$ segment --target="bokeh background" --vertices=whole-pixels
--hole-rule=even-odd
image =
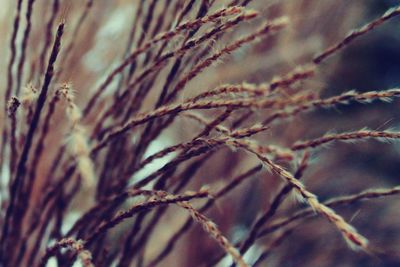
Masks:
[[[388,8],[399,5],[400,1],[383,0],[254,0],[247,6],[261,12],[260,21],[286,15],[292,20],[288,29],[270,38],[245,47],[222,59],[193,80],[177,101],[182,100],[224,83],[261,83],[288,72],[297,66],[308,62],[314,55],[343,37],[352,29],[359,27],[384,13]],[[397,195],[361,202],[335,209],[375,245],[386,253],[379,257],[351,250],[338,233],[324,218],[317,216],[302,222],[275,248],[260,266],[301,267],[337,266],[350,267],[400,267],[400,199]],[[76,104],[81,107],[90,97],[91,91],[128,52],[127,44],[140,0],[95,0],[77,35],[73,31],[79,23],[85,0],[61,1],[61,11],[56,20],[66,20],[65,47],[73,43],[68,58],[61,52],[62,66],[56,70],[56,83],[71,82],[76,90]],[[400,18],[395,18],[356,41],[319,66],[315,76],[296,85],[296,89],[306,89],[327,97],[355,89],[360,92],[396,88],[400,83]],[[323,200],[336,196],[353,194],[369,188],[388,188],[399,184],[400,145],[397,141],[383,142],[369,140],[355,143],[335,143],[311,151],[310,163],[304,175],[304,183]],[[270,130],[254,137],[261,143],[289,146],[299,140],[305,140],[318,137],[328,132],[354,131],[366,127],[373,130],[400,129],[399,100],[389,103],[375,102],[369,105],[357,103],[311,113],[277,123]],[[257,217],[266,209],[282,184],[277,177],[263,170],[215,205],[207,214],[233,242],[240,241],[247,233]],[[218,151],[203,165],[187,188],[195,190],[206,184],[212,184],[217,181],[226,181],[257,163],[257,159],[245,153],[224,148]],[[159,266],[203,266],[207,261],[221,253],[220,249],[202,230],[200,226],[194,226],[177,245],[174,250]],[[37,0],[34,8],[32,30],[28,48],[23,84],[30,82],[39,87],[41,79],[37,64],[45,33],[45,26],[50,14],[51,0]],[[187,213],[172,206],[150,239],[144,255],[144,264],[157,255],[165,243],[187,218]],[[5,89],[10,37],[17,1],[0,0],[0,85],[1,96]],[[180,119],[149,145],[145,157],[168,146],[188,140],[202,129],[190,120]],[[63,123],[63,111],[56,113],[59,119],[52,129],[44,157],[39,166],[39,173],[47,173],[55,156],[56,148],[64,138],[68,124]],[[153,16],[146,33],[142,27],[137,27],[135,40],[142,38],[149,40],[159,17],[164,16],[166,21],[173,20],[175,16],[172,6],[165,10],[166,0],[158,0],[153,7],[150,0],[143,0],[144,12],[152,12]],[[208,44],[210,53],[222,48],[225,43],[254,29],[255,24],[247,23],[216,41]],[[141,111],[152,110],[168,72],[164,69],[153,85],[152,92],[145,100]],[[289,196],[275,218],[284,218],[307,206]],[[63,226],[67,230],[80,213],[87,208],[84,196],[79,196],[80,200],[73,204]],[[245,256],[251,263],[277,235],[273,234],[260,239]],[[172,157],[166,157],[155,162],[134,178],[139,179],[167,163]],[[125,233],[122,229],[109,239],[110,251],[119,249]],[[255,114],[244,124],[248,126],[268,116],[267,111],[255,111]],[[112,100],[113,84],[97,109]],[[40,197],[40,178],[34,186],[33,202]],[[5,185],[9,180],[9,174],[3,169],[1,182]],[[167,44],[169,49],[176,48],[181,40],[177,39]],[[215,0],[215,8],[226,5],[229,1]],[[227,258],[219,266],[230,266]],[[84,122],[90,127],[95,117]],[[285,167],[294,170],[296,165],[292,163]],[[0,119],[5,124],[5,118],[2,112]],[[203,113],[212,117],[216,113]],[[18,35],[17,44],[23,37]],[[187,17],[193,18],[195,11]]]

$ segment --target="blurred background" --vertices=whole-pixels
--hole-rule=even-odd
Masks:
[[[247,23],[205,46],[210,54],[222,48],[226,43],[251,31],[264,20],[286,15],[290,18],[290,26],[281,33],[242,48],[213,65],[189,83],[177,102],[225,83],[262,83],[287,73],[297,66],[307,63],[316,54],[342,38],[352,29],[359,27],[383,14],[388,8],[400,5],[400,0],[252,0],[246,8],[258,10],[262,14],[257,21]],[[54,87],[63,82],[71,82],[76,93],[77,106],[83,106],[106,75],[132,50],[140,39],[150,40],[157,29],[161,32],[168,29],[167,23],[159,30],[156,25],[161,16],[166,22],[175,20],[176,12],[173,8],[176,0],[142,1],[143,12],[152,13],[153,19],[146,25],[142,16],[139,24],[135,19],[141,0],[95,0],[89,12],[82,17],[86,1],[62,1],[56,21],[66,20],[66,30]],[[385,251],[385,256],[377,257],[351,250],[331,224],[319,215],[303,221],[276,246],[259,266],[302,267],[338,266],[345,267],[400,267],[400,199],[397,195],[361,202],[334,208],[375,246]],[[366,189],[394,187],[400,183],[400,142],[380,142],[369,140],[355,143],[334,143],[311,151],[310,162],[303,176],[305,185],[322,200],[357,193]],[[353,89],[360,92],[396,88],[400,83],[400,18],[394,18],[356,41],[319,66],[316,75],[295,85],[294,89],[312,91],[324,97],[336,95]],[[390,103],[376,102],[367,105],[359,103],[339,106],[333,109],[320,110],[276,123],[271,129],[253,137],[263,144],[274,144],[287,147],[300,140],[307,140],[321,136],[328,132],[335,133],[358,130],[366,127],[375,130],[400,130],[400,117],[399,100]],[[277,177],[264,169],[217,203],[207,214],[233,243],[240,241],[247,235],[256,218],[270,206],[272,200],[283,185]],[[197,190],[203,185],[228,180],[257,164],[257,159],[245,153],[224,148],[214,153],[195,175],[186,189]],[[173,252],[156,266],[204,266],[210,260],[221,254],[220,248],[196,224],[177,244]],[[22,85],[32,82],[36,88],[40,86],[42,75],[39,59],[52,6],[52,0],[36,0],[32,17],[32,29],[29,41]],[[165,243],[187,218],[187,213],[172,206],[150,239],[144,254],[144,266],[161,251]],[[177,121],[151,143],[144,154],[144,158],[166,147],[189,140],[202,128],[191,120],[182,119]],[[0,84],[5,85],[11,33],[17,1],[0,0],[0,74]],[[61,111],[56,113],[57,119],[48,138],[46,152],[39,164],[39,174],[47,174],[61,140],[65,139],[66,125]],[[151,94],[144,101],[141,112],[152,110],[168,73],[167,67],[161,73],[153,85]],[[245,256],[252,263],[279,234],[279,230],[258,240]],[[285,218],[307,206],[288,197],[274,218]],[[170,156],[156,161],[138,174],[134,179],[139,179],[168,163]],[[63,228],[68,229],[87,205],[73,206]],[[243,126],[249,126],[268,117],[268,111],[256,110]],[[110,102],[118,84],[116,80],[100,100],[99,110]],[[118,250],[124,233],[122,229],[109,239],[110,251]],[[40,196],[40,178],[34,186],[33,201]],[[212,11],[225,6],[231,1],[216,0]],[[9,173],[3,169],[1,182],[3,186],[9,182]],[[175,49],[182,40],[178,38],[168,43],[168,49]],[[288,169],[295,170],[297,162],[282,162]],[[97,117],[93,116],[84,121],[89,128]],[[135,32],[134,45],[129,45],[129,35]],[[224,259],[218,266],[230,266],[230,260]],[[22,30],[16,38],[18,47],[22,39]],[[204,112],[205,116],[215,116],[215,112]],[[5,87],[1,85],[0,92],[4,96]],[[27,22],[21,19],[21,30]],[[194,10],[186,19],[194,18]],[[1,123],[6,123],[2,112]],[[227,120],[229,126],[233,120]]]

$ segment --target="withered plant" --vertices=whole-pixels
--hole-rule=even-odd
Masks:
[[[398,32],[400,7],[394,7],[367,20],[366,12],[372,8],[371,1],[274,0],[92,0],[78,1],[56,0],[3,0],[0,15],[2,39],[1,90],[2,98],[0,157],[0,266],[308,266],[400,266],[400,240],[399,193],[397,140],[395,98],[400,96],[400,89],[392,87],[365,88],[338,88],[337,84],[345,84],[353,74],[347,66],[358,67],[351,55],[363,51],[359,45],[394,25]],[[363,81],[387,79],[374,72],[364,72]],[[392,169],[395,174],[379,173],[383,169]],[[376,44],[388,42],[383,36]],[[385,168],[375,167],[377,161]]]

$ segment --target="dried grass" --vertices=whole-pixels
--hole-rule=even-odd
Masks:
[[[376,263],[378,257],[382,266],[398,266],[400,258],[387,242],[379,243],[379,231],[386,229],[400,235],[399,227],[382,217],[382,225],[371,222],[353,222],[347,212],[334,208],[382,198],[381,208],[386,212],[399,206],[399,201],[386,201],[386,197],[400,194],[399,185],[376,189],[376,182],[365,169],[351,168],[347,155],[370,140],[384,141],[387,149],[393,149],[400,133],[389,127],[369,127],[371,113],[380,124],[385,123],[382,109],[394,106],[400,93],[399,88],[325,93],[317,83],[330,84],[326,73],[335,73],[335,68],[340,68],[339,54],[384,25],[395,24],[400,8],[396,6],[347,35],[319,32],[319,38],[334,44],[323,50],[310,40],[312,51],[323,51],[314,56],[292,48],[309,38],[306,23],[322,23],[304,12],[304,8],[317,13],[331,8],[330,4],[314,0],[309,7],[305,2],[273,1],[266,8],[263,1],[203,1],[158,0],[130,2],[122,0],[114,3],[88,0],[82,3],[57,0],[48,1],[21,0],[11,5],[16,11],[6,31],[10,38],[9,46],[4,48],[9,60],[3,66],[3,101],[0,178],[0,266],[50,266],[50,261],[59,266],[72,266],[78,259],[82,266],[252,266],[260,266],[266,262],[272,266],[282,266],[282,261],[311,264],[307,255],[321,255],[319,245],[310,245],[310,240],[327,240],[332,250],[323,252],[317,266],[333,266],[334,258],[341,254],[349,266],[359,266],[360,262]],[[313,231],[307,230],[309,219],[317,215],[323,217],[338,231],[353,251],[348,252],[335,238],[335,231],[320,234],[325,224],[321,219]],[[332,132],[335,124],[346,120],[330,115],[344,106],[348,119],[339,132]],[[294,239],[299,251],[308,250],[295,256],[285,243],[297,234],[301,237]],[[132,24],[125,26],[115,22],[128,8]],[[357,116],[350,113],[362,103],[365,114]],[[348,30],[350,23],[338,25],[327,21],[339,31]],[[334,172],[335,184],[324,177]],[[371,208],[369,216],[384,216]],[[191,228],[195,223],[202,227],[203,233]],[[358,146],[349,146],[340,142],[353,142]],[[344,181],[342,172],[350,175]],[[356,9],[349,3],[349,12]]]

